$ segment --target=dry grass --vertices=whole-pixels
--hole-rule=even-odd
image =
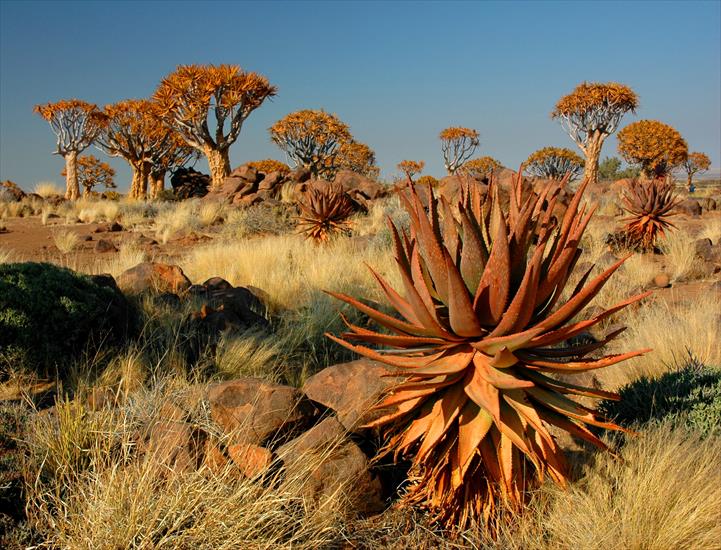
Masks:
[[[58,250],[63,254],[67,254],[76,248],[80,241],[78,234],[69,230],[61,230],[53,234],[53,241]]]
[[[326,246],[318,246],[296,235],[281,235],[235,242],[214,244],[192,250],[179,264],[192,281],[202,281],[214,276],[220,276],[236,286],[257,286],[270,296],[272,306],[278,309],[296,309],[310,303],[317,294],[323,290],[347,292],[356,296],[379,297],[375,282],[364,262],[371,266],[394,283],[398,283],[394,260],[389,248],[371,247],[360,249],[350,239],[340,239]]]
[[[642,376],[654,378],[683,365],[689,351],[701,364],[712,365],[721,365],[721,348],[718,344],[721,340],[721,314],[716,302],[703,297],[683,301],[677,300],[675,306],[661,299],[650,299],[641,307],[627,313],[623,322],[627,327],[627,331],[612,345],[615,351],[651,348],[653,351],[642,357],[632,359],[612,367],[598,371],[598,376],[605,387],[616,388],[631,382]]]
[[[64,195],[64,190],[58,186],[55,182],[43,181],[36,184],[33,192],[45,199],[56,196],[60,196]]]
[[[721,501],[719,459],[721,455],[721,439],[711,437],[703,441],[694,434],[661,426],[630,440],[621,453],[622,462],[607,454],[599,455],[595,464],[587,470],[583,479],[565,492],[555,491],[553,502],[543,520],[549,539],[546,548],[595,550],[622,549],[637,550],[648,549],[667,550],[684,549],[705,550],[718,549],[721,543]]]
[[[699,239],[703,238],[707,238],[711,240],[714,245],[719,245],[721,242],[721,217],[717,217],[713,219],[706,222],[701,232],[697,237]]]
[[[688,280],[698,277],[701,273],[699,269],[699,263],[695,255],[694,242],[695,238],[683,230],[676,230],[666,235],[666,238],[661,240],[660,247],[664,255],[669,268],[672,282],[676,282]]]

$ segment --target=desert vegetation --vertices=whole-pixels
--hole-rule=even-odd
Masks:
[[[37,107],[58,135],[57,153],[66,158],[66,192],[44,182],[31,192],[7,180],[0,189],[0,546],[11,548],[519,548],[717,548],[721,535],[718,457],[721,452],[721,211],[721,187],[709,186],[702,196],[672,178],[677,169],[692,177],[710,166],[675,129],[654,120],[634,121],[618,133],[620,158],[599,159],[603,142],[640,103],[632,89],[617,83],[582,83],[552,110],[584,155],[559,147],[539,147],[515,172],[481,150],[478,130],[454,125],[439,132],[446,176],[423,175],[425,160],[401,160],[397,181],[382,181],[373,149],[357,140],[339,116],[318,108],[294,111],[271,125],[268,132],[289,163],[267,158],[231,168],[228,152],[249,115],[279,91],[266,78],[233,65],[182,65],[161,81],[152,98],[119,101],[102,109],[74,99]],[[108,165],[83,151],[93,144],[108,155],[122,157],[133,169],[127,192],[120,194]],[[208,176],[187,166],[202,154],[208,159]]]

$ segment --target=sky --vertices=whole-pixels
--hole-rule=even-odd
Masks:
[[[716,173],[721,163],[721,1],[629,2],[571,1],[441,2],[305,1],[227,2],[122,1],[42,2],[0,0],[0,180],[11,179],[29,191],[40,181],[62,182],[63,159],[53,153],[56,139],[48,124],[33,112],[33,105],[75,97],[103,106],[123,99],[150,97],[162,78],[181,64],[230,63],[265,75],[279,92],[250,115],[230,152],[231,166],[265,158],[286,159],[269,138],[268,127],[288,113],[302,109],[326,109],[348,124],[355,138],[373,148],[385,179],[397,175],[396,164],[403,159],[425,160],[427,173],[439,177],[444,173],[438,133],[447,126],[467,126],[479,131],[481,144],[476,156],[491,155],[510,167],[517,167],[530,153],[544,146],[576,147],[550,113],[556,101],[583,81],[617,81],[633,87],[641,101],[636,115],[625,115],[620,127],[639,119],[656,119],[676,127],[686,139],[690,150],[708,153]],[[130,173],[125,161],[111,158],[120,190],[127,189]],[[618,155],[613,135],[605,144],[601,156]],[[108,160],[103,153],[92,147],[84,152]],[[204,159],[195,168],[208,171]]]

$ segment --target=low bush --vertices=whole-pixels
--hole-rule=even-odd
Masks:
[[[677,425],[684,425],[705,435],[714,434],[721,434],[721,369],[708,368],[691,359],[682,369],[670,371],[657,378],[642,377],[620,389],[621,401],[602,401],[598,408],[607,416],[623,426],[631,427],[655,421],[667,421]]]
[[[92,277],[81,275],[67,269],[44,263],[0,264],[0,380],[13,371],[30,371],[43,376],[55,374],[64,379],[72,363],[84,352],[93,353],[103,347],[122,341],[134,327],[134,317],[131,306],[109,277]]]

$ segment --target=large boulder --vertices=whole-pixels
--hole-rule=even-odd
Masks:
[[[347,170],[341,170],[336,175],[333,183],[341,186],[343,190],[349,193],[353,191],[358,191],[367,199],[371,200],[385,196],[390,192],[390,188],[363,175]]]
[[[171,186],[176,197],[180,199],[186,199],[194,197],[202,197],[207,194],[211,183],[211,179],[209,175],[197,171],[192,168],[179,168],[173,174],[170,179]]]
[[[697,217],[702,214],[702,208],[700,202],[696,199],[691,198],[687,198],[677,205],[676,209],[685,214],[690,216]]]
[[[125,271],[119,275],[117,281],[120,288],[129,293],[138,294],[148,292],[154,292],[161,293],[165,292],[178,293],[186,291],[192,284],[178,265],[152,262],[143,262]]]
[[[84,353],[121,343],[136,331],[136,314],[110,275],[89,277],[51,264],[35,263],[16,264],[0,264],[0,379],[4,371],[26,368],[44,375],[58,374],[62,379],[76,360]]]
[[[147,430],[146,442],[143,448],[155,474],[165,477],[173,473],[187,473],[195,470],[202,464],[205,452],[206,433],[189,422],[187,412],[171,402],[165,402],[162,407],[156,419],[149,424]]]
[[[370,471],[368,459],[358,446],[347,438],[345,428],[333,417],[327,417],[321,422],[295,439],[280,447],[277,452],[285,467],[285,483],[289,485],[301,485],[301,493],[306,499],[317,502],[324,498],[331,497],[340,490],[349,501],[355,511],[364,514],[379,512],[385,507],[380,480]]]
[[[316,412],[315,407],[295,388],[277,384],[271,384],[255,378],[243,378],[212,385],[208,390],[208,400],[212,417],[225,433],[230,435],[231,441],[236,444],[242,443],[263,446],[281,443],[308,426]]]
[[[301,389],[309,399],[335,411],[341,424],[347,431],[361,431],[361,426],[381,416],[381,413],[373,408],[380,400],[383,393],[399,381],[391,375],[393,371],[389,366],[364,358],[355,361],[333,365],[322,370],[309,378]]]
[[[18,202],[26,197],[26,193],[15,183],[9,180],[4,181],[0,182],[0,200],[11,202]]]

